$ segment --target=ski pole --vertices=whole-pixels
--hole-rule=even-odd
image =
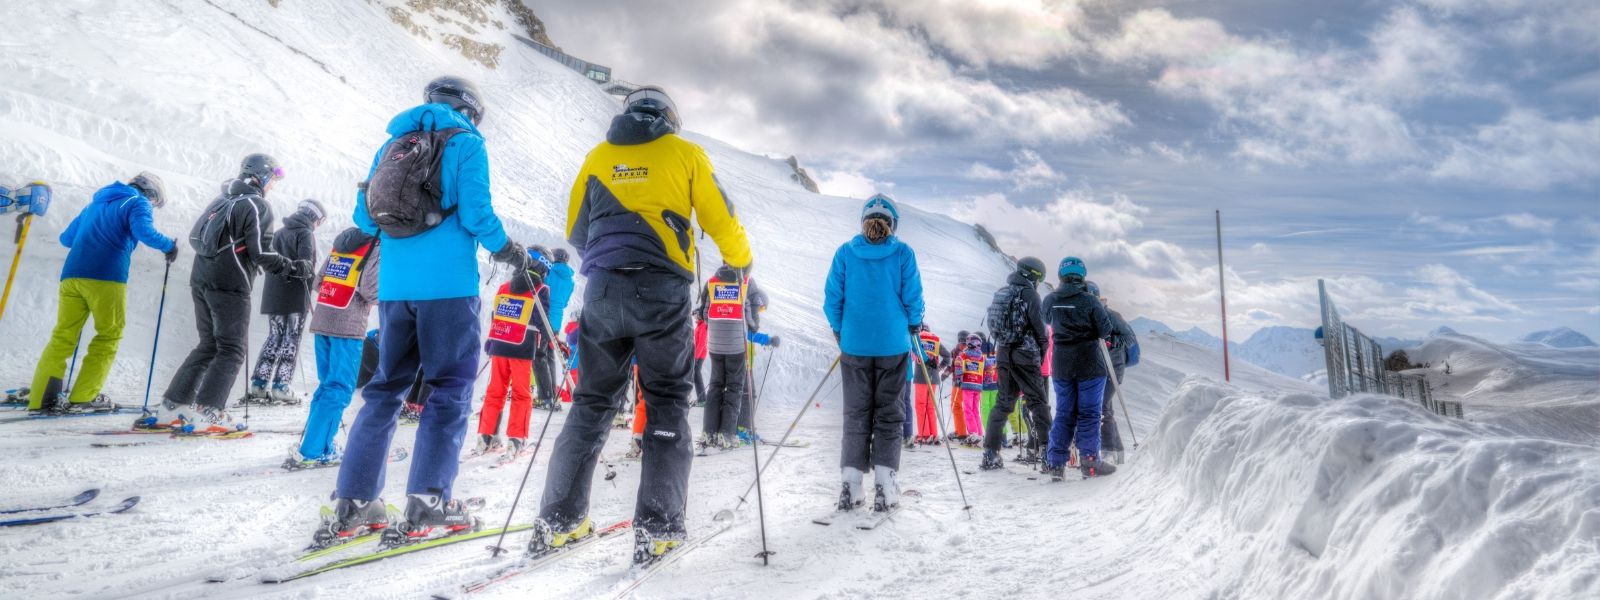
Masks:
[[[772,365],[775,359],[774,355],[777,349],[768,349],[768,360],[764,370],[761,384],[759,389],[756,393],[754,397],[752,412],[759,407],[759,403],[764,396],[764,388],[769,378]]]
[[[829,369],[819,381],[797,415],[791,422],[783,435],[766,461],[757,472],[758,475],[771,465],[795,429],[800,420],[807,411],[833,373],[838,367],[842,358],[842,354],[836,357]],[[740,497],[734,511],[742,508],[750,491],[756,487],[756,481],[752,483]]]
[[[1121,393],[1122,383],[1120,379],[1116,377],[1109,352],[1105,347],[1104,344],[1097,341],[1097,346],[1100,347],[1102,357],[1106,364],[1108,378],[1115,382],[1114,392],[1115,398],[1119,401],[1129,433],[1134,445],[1134,449],[1137,450],[1139,445],[1131,422],[1131,416],[1127,411],[1125,402]]]
[[[530,458],[507,516],[505,524],[491,549],[492,557],[497,557],[503,549],[501,545],[507,531],[511,525],[511,521],[531,473],[532,468],[556,412],[550,410],[530,454]],[[533,306],[550,335],[546,335],[547,343],[551,352],[555,353],[554,331],[536,292],[533,298]],[[567,377],[571,374],[569,370],[563,377],[562,385],[565,385]]]
[[[75,344],[73,355],[70,361],[66,379],[63,383],[63,390],[70,390],[73,384],[76,363],[81,349],[81,339],[82,333],[80,328],[77,342]]]
[[[769,565],[769,558],[773,553],[768,547],[764,516],[764,498],[762,490],[761,463],[759,452],[759,437],[757,433],[755,407],[758,406],[759,396],[754,396],[754,386],[753,369],[747,368],[745,376],[746,382],[745,393],[753,410],[750,419],[750,433],[757,499],[758,521],[761,534],[762,551],[756,555],[763,560],[763,566]],[[771,359],[769,358],[768,364],[770,368]]]
[[[32,213],[23,213],[18,215],[18,229],[15,240],[16,240],[17,250],[10,267],[3,294],[0,298],[0,317],[3,317],[15,277],[27,239],[28,233],[31,229]]]
[[[953,451],[950,447],[949,440],[945,440],[945,445],[947,452],[963,503],[963,509],[971,520],[971,506],[964,492],[964,485],[961,480],[959,468],[954,459]],[[931,380],[935,382],[934,408],[936,415],[943,410],[940,401],[942,394],[942,380]],[[944,437],[943,422],[936,418],[936,424],[940,429],[939,433],[940,437]],[[917,361],[922,368],[925,377],[930,377],[926,364]],[[912,335],[911,340],[914,349],[918,346],[917,339]]]
[[[167,262],[165,268],[156,324],[155,333],[149,370],[147,376],[147,387],[144,402],[143,411],[148,412],[149,401],[153,382],[153,375],[155,367],[162,321],[164,314],[164,305],[167,294],[167,288],[170,275],[171,263]]]

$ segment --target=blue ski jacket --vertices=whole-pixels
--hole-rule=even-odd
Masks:
[[[836,251],[826,282],[824,311],[833,331],[839,334],[841,351],[854,356],[871,357],[897,356],[911,351],[909,326],[921,324],[924,316],[923,290],[914,250],[893,236],[878,244],[871,244],[864,236],[858,235]]]
[[[379,278],[379,301],[415,301],[478,296],[477,246],[481,246],[491,252],[500,251],[509,240],[491,205],[488,155],[481,135],[469,119],[444,104],[425,104],[399,114],[387,126],[390,141],[411,131],[459,128],[467,130],[451,138],[444,150],[440,162],[443,209],[456,207],[456,211],[435,228],[414,237],[394,239],[382,233],[368,214],[365,190],[358,192],[353,218],[357,227],[368,234],[382,236],[384,272]],[[389,142],[378,150],[368,176],[370,180]]]
[[[70,249],[61,273],[61,279],[78,278],[127,283],[131,254],[139,242],[165,253],[174,246],[175,240],[161,234],[154,228],[152,207],[147,199],[135,188],[118,181],[98,190],[89,205],[82,210],[62,233],[58,241]]]
[[[557,331],[561,331],[564,325],[564,314],[574,289],[574,272],[570,265],[563,263],[553,263],[550,268],[549,274],[546,280],[550,295],[548,310],[552,327]]]

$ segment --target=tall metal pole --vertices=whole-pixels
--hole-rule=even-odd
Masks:
[[[1220,215],[1220,210],[1215,210],[1218,261],[1219,267],[1219,294],[1221,301],[1222,334],[1225,381],[1231,382],[1226,311],[1225,278],[1222,245],[1222,239]]]

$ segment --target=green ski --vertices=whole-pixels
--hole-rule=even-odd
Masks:
[[[513,533],[528,530],[534,526],[530,523],[510,526],[510,528],[496,528],[436,539],[384,550],[339,561],[281,578],[267,577],[262,579],[262,583],[284,583],[348,567],[357,566],[415,552],[432,549],[471,540],[500,535],[503,529],[505,533]]]

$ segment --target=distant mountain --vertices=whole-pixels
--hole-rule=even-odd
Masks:
[[[1527,343],[1539,343],[1558,348],[1569,348],[1590,347],[1597,346],[1594,341],[1580,333],[1567,327],[1559,327],[1554,329],[1534,332],[1522,337],[1519,341]]]
[[[1428,337],[1457,336],[1461,335],[1460,333],[1447,326],[1440,326],[1428,334]]]
[[[1161,322],[1141,316],[1135,318],[1129,322],[1136,334],[1149,333],[1156,333],[1165,334],[1199,347],[1209,349],[1220,349],[1222,345],[1221,340],[1196,326],[1180,332]]]
[[[1229,351],[1231,356],[1278,373],[1298,378],[1304,378],[1326,367],[1323,347],[1315,339],[1313,329],[1283,326],[1272,326],[1258,330],[1243,342],[1229,342]],[[1137,334],[1154,333],[1166,334],[1199,347],[1210,349],[1220,349],[1222,344],[1220,339],[1197,327],[1178,332],[1162,322],[1144,317],[1138,317],[1129,322]],[[1420,345],[1420,341],[1395,338],[1376,338],[1386,353],[1398,349],[1414,348]]]

